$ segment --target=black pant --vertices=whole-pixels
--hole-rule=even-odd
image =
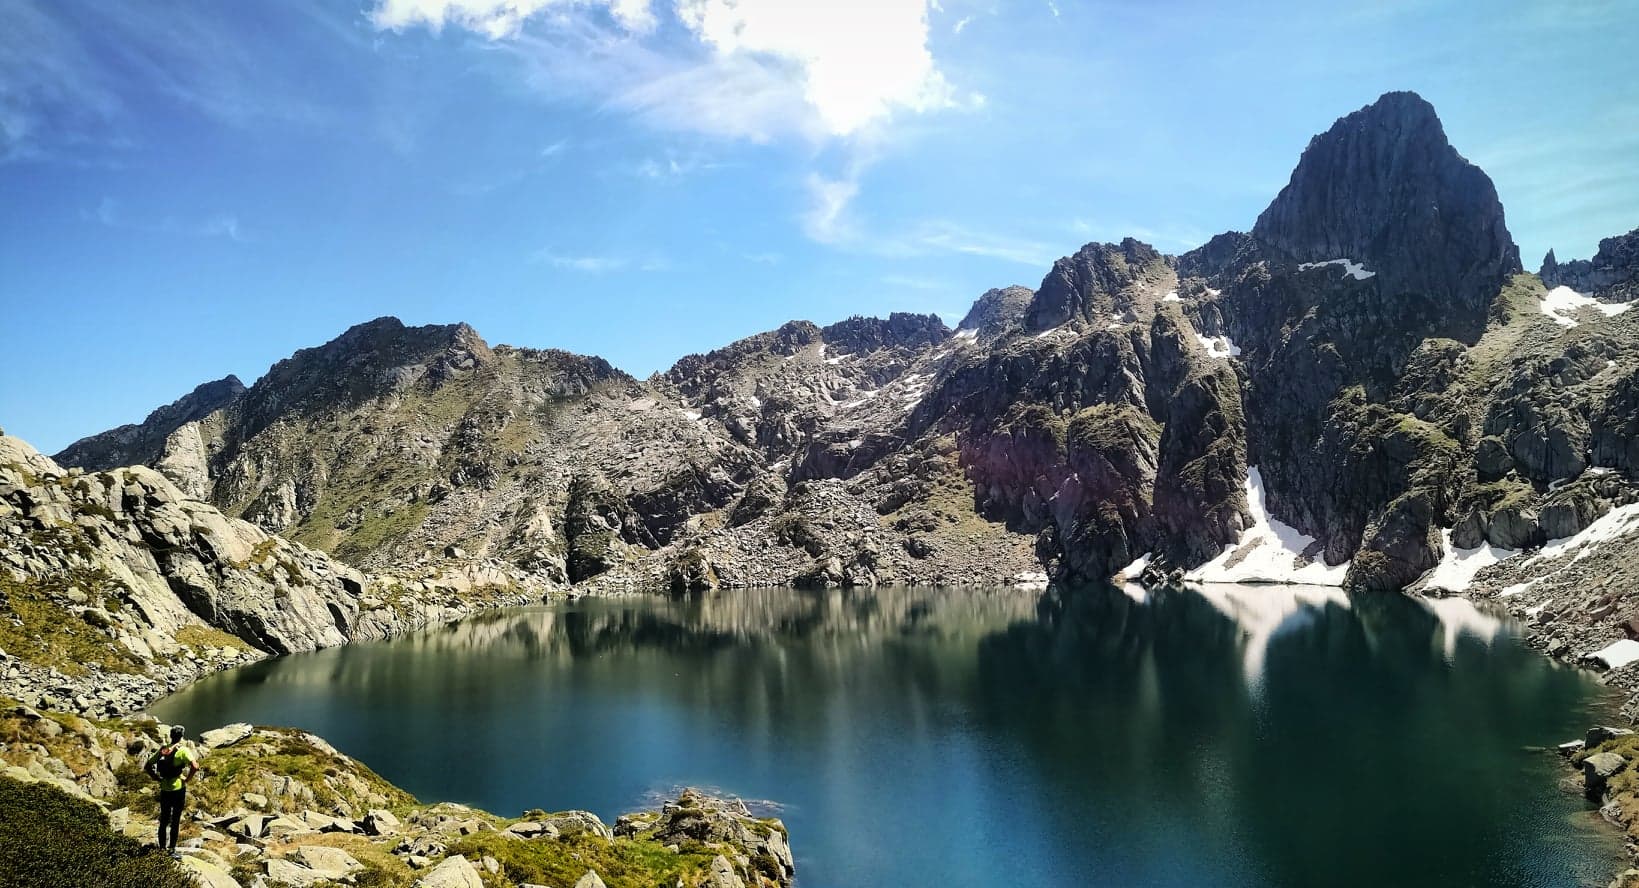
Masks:
[[[174,790],[163,790],[159,792],[159,811],[158,844],[161,849],[174,850],[178,839],[179,826],[185,798],[185,787]],[[167,843],[167,830],[169,830],[169,843]]]

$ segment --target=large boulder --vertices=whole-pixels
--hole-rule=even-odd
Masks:
[[[1582,765],[1586,794],[1591,798],[1598,798],[1603,795],[1609,779],[1622,770],[1627,764],[1627,760],[1619,754],[1608,752],[1592,754],[1584,759]]]
[[[445,859],[415,883],[415,888],[485,888],[477,870],[465,857],[457,855]]]

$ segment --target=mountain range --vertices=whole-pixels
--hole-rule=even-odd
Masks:
[[[278,363],[250,388],[232,376],[205,384],[141,422],[79,440],[55,459],[91,471],[143,463],[228,514],[368,569],[446,559],[450,551],[510,563],[557,583],[702,587],[765,584],[996,583],[1038,570],[1066,583],[1103,580],[1121,573],[1276,580],[1298,576],[1385,590],[1408,586],[1439,563],[1454,543],[1519,548],[1574,533],[1632,494],[1610,488],[1639,469],[1639,317],[1624,312],[1639,295],[1639,230],[1604,241],[1593,259],[1558,262],[1551,252],[1537,275],[1524,272],[1491,180],[1450,145],[1431,105],[1400,91],[1346,116],[1311,141],[1287,184],[1247,232],[1227,232],[1177,257],[1135,240],[1089,244],[1055,263],[1035,290],[1017,286],[985,292],[954,331],[930,314],[848,319],[825,327],[798,320],[635,380],[597,357],[488,344],[466,324],[410,328],[382,317]]]

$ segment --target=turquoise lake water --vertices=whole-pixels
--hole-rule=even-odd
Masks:
[[[153,706],[154,714],[198,731],[233,721],[298,726],[318,733],[424,800],[460,800],[512,817],[531,807],[589,809],[609,820],[688,784],[762,801],[789,825],[802,886],[1603,886],[1618,866],[1621,845],[1583,800],[1558,788],[1564,766],[1542,748],[1576,737],[1611,711],[1602,686],[1523,647],[1513,627],[1458,602],[1422,603],[1398,597],[1346,598],[1334,590],[1222,586],[1145,596],[1107,588],[1044,596],[1012,590],[726,591],[695,602],[635,596],[501,612],[392,641],[275,659],[209,678]]]

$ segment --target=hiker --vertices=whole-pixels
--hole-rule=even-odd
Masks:
[[[173,858],[180,859],[181,855],[176,849],[181,816],[185,797],[185,783],[199,770],[192,754],[182,742],[185,732],[184,726],[178,725],[171,728],[171,742],[150,758],[145,769],[149,776],[159,782],[159,819],[157,845],[162,850],[168,850]]]

